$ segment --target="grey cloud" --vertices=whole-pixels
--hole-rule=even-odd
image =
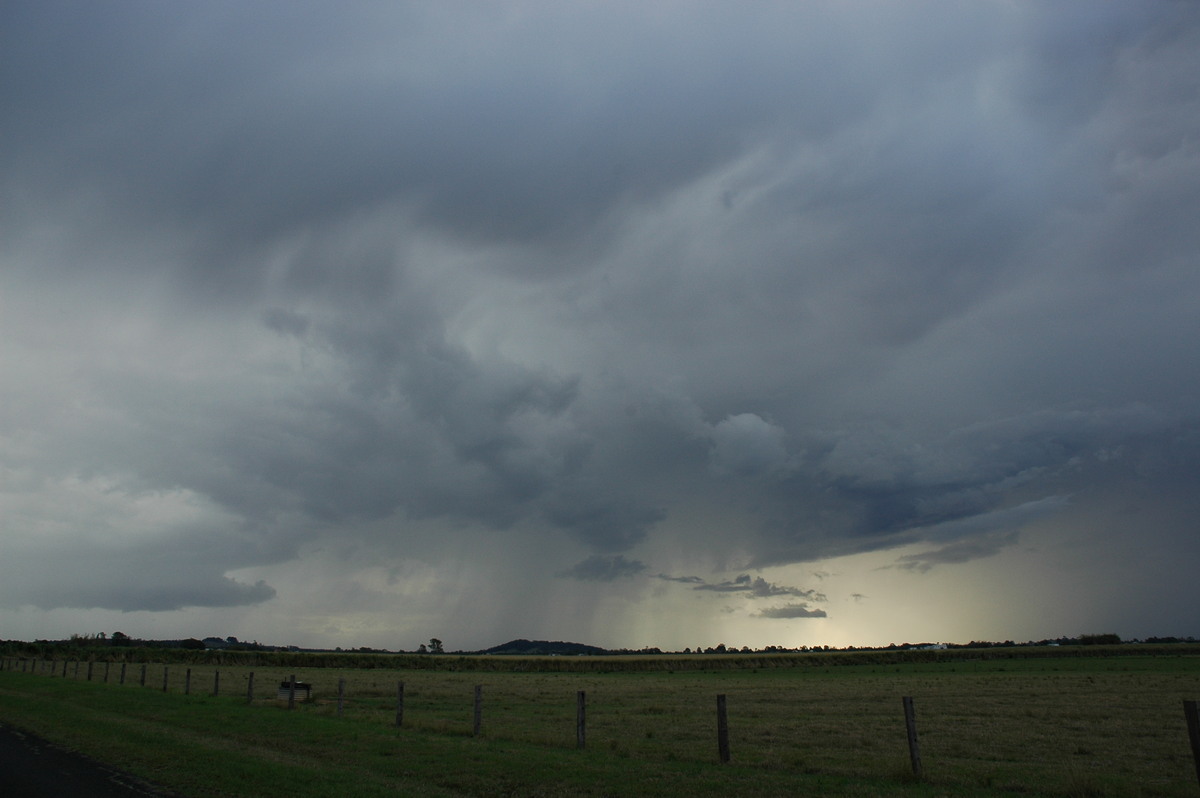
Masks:
[[[750,592],[752,589],[752,578],[747,574],[743,574],[731,580],[713,584],[707,583],[697,586],[694,590],[701,590],[719,592]]]
[[[27,605],[45,609],[64,608],[101,608],[123,611],[147,611],[160,612],[192,607],[232,607],[263,603],[275,598],[276,590],[262,580],[247,584],[225,576],[214,560],[233,559],[228,552],[214,555],[194,547],[146,545],[140,549],[104,547],[77,542],[71,552],[43,552],[21,557],[21,566],[2,568],[4,588],[0,590],[0,605],[12,608]]]
[[[704,583],[696,585],[692,590],[740,594],[752,598],[761,598],[787,595],[801,597],[816,601],[825,601],[826,597],[817,590],[778,585],[769,582],[761,577],[750,577],[747,573],[730,580],[714,583]],[[673,581],[695,582],[697,578],[682,578]]]
[[[50,40],[63,57],[9,88],[24,99],[24,113],[47,123],[53,110],[72,108],[83,118],[53,120],[74,135],[54,138],[59,156],[75,168],[55,175],[57,181],[105,186],[115,176],[134,189],[114,197],[157,222],[183,223],[235,241],[259,239],[381,203],[404,202],[417,209],[418,218],[482,240],[551,241],[581,234],[624,203],[652,201],[720,166],[761,141],[820,138],[866,117],[886,93],[889,75],[872,48],[912,61],[883,36],[864,39],[850,23],[825,15],[838,28],[832,38],[818,34],[808,11],[778,7],[744,30],[729,10],[709,9],[689,16],[686,35],[670,20],[629,7],[590,11],[549,8],[525,16],[507,37],[494,36],[497,10],[384,9],[363,6],[338,16],[321,9],[188,9],[170,17],[144,4],[93,21],[81,14],[76,29],[30,13],[22,21],[30,41]],[[204,263],[229,281],[246,279],[213,257]],[[624,57],[612,59],[605,31],[624,40]],[[714,59],[712,47],[735,47],[736,59]],[[912,68],[936,74],[946,67],[917,59]],[[596,58],[604,69],[563,69],[563,60],[582,66]],[[827,70],[831,58],[866,69]],[[46,150],[45,140],[17,137],[30,149]],[[550,40],[562,41],[561,50],[530,45]],[[91,117],[103,110],[108,124],[98,126]],[[26,43],[16,54],[32,60]]]
[[[924,572],[939,564],[957,564],[991,556],[1019,541],[1020,530],[1035,522],[1061,514],[1070,508],[1071,502],[1067,497],[1051,496],[1018,505],[936,525],[925,529],[913,530],[912,539],[917,541],[946,544],[938,548],[898,558],[896,567]]]
[[[766,608],[755,614],[758,617],[777,619],[820,618],[828,617],[826,610],[809,608],[805,603]]]
[[[655,575],[655,578],[662,580],[677,582],[687,584],[705,584],[705,580],[697,576],[673,576],[661,573]]]
[[[619,554],[610,556],[600,555],[593,555],[557,575],[557,576],[585,581],[595,581],[610,582],[620,579],[632,577],[646,570],[646,565],[640,561],[628,559]]]
[[[780,509],[792,518],[766,530],[758,566],[795,559],[814,559],[821,549],[846,553],[903,545],[921,540],[942,541],[991,533],[999,528],[1017,529],[1047,514],[1062,512],[1068,505],[1068,495],[1084,488],[1090,481],[1119,471],[1134,479],[1145,463],[1173,450],[1178,457],[1179,420],[1138,406],[1099,411],[1042,412],[951,430],[947,435],[910,441],[902,434],[857,433],[836,438],[831,446],[812,445],[819,469],[788,480],[775,491]],[[805,486],[809,479],[822,487],[817,491]]]
[[[997,533],[952,543],[937,549],[900,557],[897,562],[897,567],[921,572],[925,572],[940,564],[957,564],[994,555],[1003,548],[1015,544],[1018,540],[1018,533],[1014,531]]]
[[[741,476],[754,476],[780,470],[786,467],[788,459],[784,431],[751,412],[729,417],[715,425],[712,432],[713,447],[710,454],[710,464],[717,473]]]
[[[262,601],[268,589],[225,582],[237,567],[290,561],[308,544],[399,546],[437,521],[449,552],[461,528],[514,537],[555,532],[597,555],[561,573],[655,561],[659,580],[750,598],[821,595],[749,577],[711,584],[637,547],[678,547],[681,563],[751,569],[905,546],[929,547],[900,564],[913,571],[986,558],[1043,521],[1077,523],[1101,501],[1100,489],[1183,505],[1200,468],[1196,292],[1200,13],[1192,4],[870,4],[865,12],[830,3],[652,8],[644,4],[480,6],[276,3],[171,7],[134,1],[112,8],[16,1],[0,10],[0,237],[3,361],[0,467],[30,529],[64,502],[37,486],[106,484],[119,497],[180,490],[211,504],[230,533],[192,532],[195,578],[108,594],[99,575],[86,600],[116,606]],[[63,523],[63,538],[88,539],[88,524]]]
[[[589,544],[604,551],[618,551],[628,549],[642,540],[653,526],[664,519],[666,513],[658,508],[639,506],[635,499],[618,496],[605,496],[569,489],[562,494],[553,498],[547,508],[546,515],[553,524]]]
[[[305,333],[309,326],[309,320],[299,313],[282,308],[270,308],[263,313],[263,322],[269,328],[281,334],[299,337]]]

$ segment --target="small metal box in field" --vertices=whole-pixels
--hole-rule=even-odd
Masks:
[[[307,700],[311,698],[312,687],[310,683],[299,682],[295,682],[295,700]],[[289,700],[292,683],[286,680],[281,682],[277,694],[277,698],[281,700]]]

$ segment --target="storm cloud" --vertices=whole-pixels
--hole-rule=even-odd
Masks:
[[[823,634],[868,642],[896,619],[862,614],[909,593],[936,608],[969,594],[969,568],[1044,590],[1102,584],[1120,563],[1136,563],[1143,591],[1109,603],[1103,595],[1054,621],[979,612],[942,628],[972,638],[1048,637],[1119,625],[1122,635],[1196,633],[1195,600],[1164,615],[1154,585],[1198,565],[1194,488],[1200,469],[1200,10],[1193,3],[767,3],[430,5],[405,3],[97,4],[16,0],[0,11],[0,447],[0,605],[6,625],[32,638],[79,632],[112,616],[55,614],[55,609],[143,612],[147,630],[182,623],[206,607],[215,633],[266,639],[266,624],[309,643],[395,645],[397,636],[479,648],[514,637],[682,647],[702,632],[755,644],[755,618],[822,624]],[[801,585],[815,568],[825,575],[820,593]],[[730,621],[709,599],[739,601]],[[636,628],[672,639],[628,640]],[[900,636],[935,639],[924,625]],[[799,600],[761,610],[771,596]]]

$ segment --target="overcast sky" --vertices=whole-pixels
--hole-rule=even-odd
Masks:
[[[49,638],[116,630],[143,637],[232,635],[281,645],[408,648],[438,636],[449,650],[486,647],[517,637],[661,648],[1031,639],[1088,633],[1200,636],[1200,4],[1180,2],[337,2],[75,2],[7,0],[0,20],[0,638]]]

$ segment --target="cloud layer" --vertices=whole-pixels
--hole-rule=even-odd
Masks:
[[[470,574],[514,638],[564,629],[617,638],[583,607],[606,601],[718,613],[706,594],[725,594],[740,618],[838,620],[797,576],[747,573],[883,552],[912,579],[1049,547],[1099,515],[1130,520],[1080,530],[1101,551],[1169,547],[1175,563],[1197,563],[1188,514],[1200,462],[1200,227],[1200,95],[1200,11],[1189,3],[761,4],[511,4],[468,6],[216,2],[189,7],[14,2],[0,13],[0,326],[0,506],[5,539],[0,604],[34,624],[33,607],[152,611],[261,605],[266,617],[287,617],[285,582],[321,561],[330,628],[383,602],[390,588],[335,588],[380,563],[434,577],[414,626],[462,621],[447,599]],[[1152,618],[1154,601],[1131,596],[1114,619]],[[553,593],[564,609],[553,619],[533,609]],[[756,598],[804,599],[763,609]]]

